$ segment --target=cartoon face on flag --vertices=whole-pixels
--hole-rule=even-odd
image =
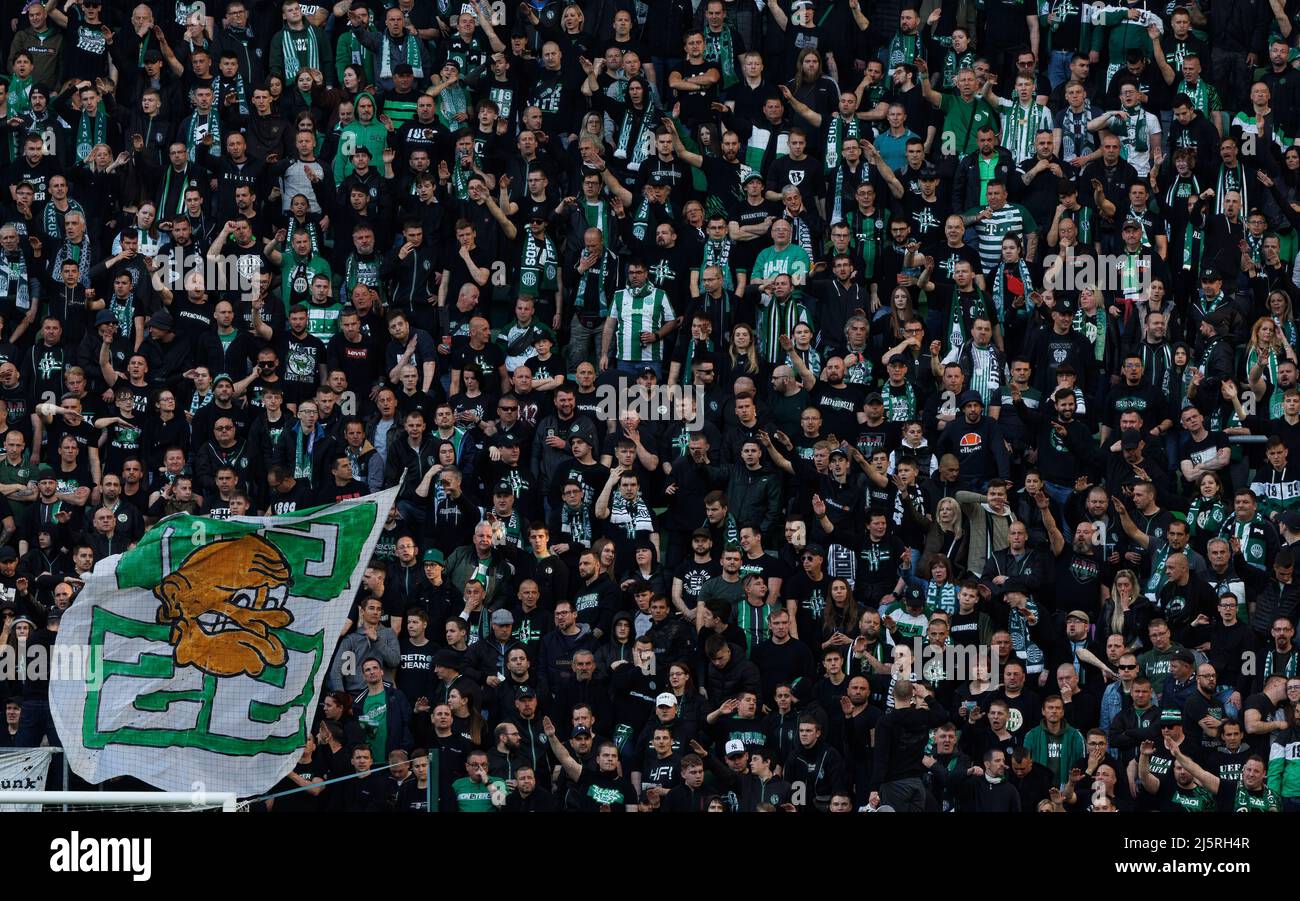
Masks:
[[[265,792],[292,769],[304,745],[323,679],[367,562],[396,494],[390,491],[280,517],[214,520],[190,516],[171,517],[155,525],[125,554],[100,561],[62,621],[55,652],[84,662],[84,678],[53,678],[50,687],[51,710],[73,771],[94,784],[122,774],[137,777],[165,791],[230,791],[245,797]]]

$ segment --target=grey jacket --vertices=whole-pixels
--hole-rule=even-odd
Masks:
[[[354,692],[361,690],[365,685],[361,670],[363,661],[372,654],[383,663],[386,678],[391,678],[400,661],[400,649],[397,637],[390,627],[379,625],[376,640],[371,641],[360,627],[343,638],[338,645],[325,682],[325,688],[330,691],[343,690]]]

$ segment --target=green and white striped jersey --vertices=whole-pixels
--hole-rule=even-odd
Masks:
[[[1017,233],[1024,237],[1033,232],[1037,232],[1038,227],[1029,211],[1021,205],[1007,203],[987,219],[977,221],[974,225],[978,233],[978,244],[982,270],[986,273],[996,266],[1001,258],[1001,242],[1005,236]],[[965,212],[965,216],[977,216],[981,208],[974,208]]]
[[[656,331],[675,319],[675,314],[665,292],[647,283],[639,289],[628,287],[617,292],[610,306],[610,314],[617,322],[615,336],[615,352],[618,360],[633,362],[661,362],[663,354],[663,343],[657,342],[642,346],[640,339],[641,334],[648,331]]]
[[[1043,130],[1052,130],[1053,126],[1051,111],[1045,106],[1031,101],[1027,108],[1017,100],[1000,98],[999,103],[999,111],[1002,116],[1002,145],[1008,149],[1015,164],[1036,155],[1035,143],[1037,132]]]

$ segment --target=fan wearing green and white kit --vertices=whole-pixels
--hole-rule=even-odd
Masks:
[[[647,266],[643,260],[635,259],[628,263],[627,272],[628,286],[615,294],[602,332],[600,367],[602,371],[613,365],[621,371],[635,375],[645,368],[652,369],[661,379],[663,371],[663,340],[676,326],[676,317],[666,293],[649,282]]]

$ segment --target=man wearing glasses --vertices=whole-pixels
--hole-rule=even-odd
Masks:
[[[1099,726],[1109,733],[1113,722],[1124,707],[1128,706],[1134,682],[1138,675],[1138,664],[1136,656],[1131,653],[1125,653],[1120,658],[1115,668],[1119,678],[1107,686],[1102,696]]]
[[[1221,729],[1224,721],[1228,718],[1218,689],[1216,670],[1210,663],[1203,663],[1195,668],[1195,687],[1182,705],[1184,734],[1188,737],[1181,750],[1204,766],[1209,766],[1214,755],[1222,744]]]

